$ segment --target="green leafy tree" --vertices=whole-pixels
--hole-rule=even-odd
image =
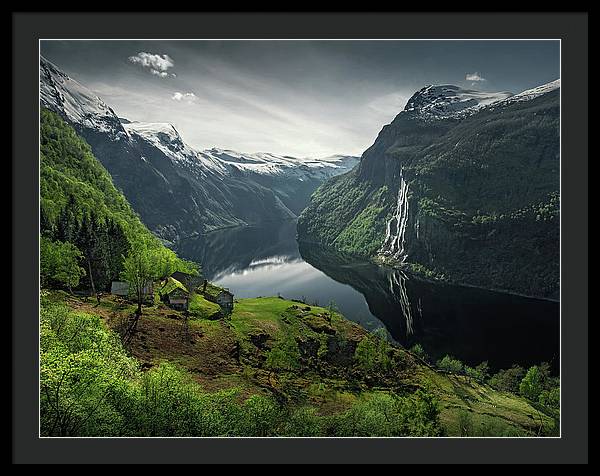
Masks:
[[[519,386],[519,393],[530,400],[537,401],[543,389],[543,379],[542,374],[538,366],[532,366],[527,372],[525,376],[521,382]]]
[[[58,241],[54,242],[47,238],[42,236],[40,239],[40,266],[41,284],[43,288],[52,285],[66,286],[71,293],[73,288],[79,285],[80,278],[85,275],[85,271],[79,264],[82,257],[82,253],[75,245]]]
[[[438,368],[447,372],[454,373],[458,374],[463,372],[464,368],[464,364],[459,360],[452,357],[452,356],[447,355],[437,362],[437,366]]]
[[[538,402],[543,405],[556,409],[560,409],[560,389],[557,385],[549,390],[542,390],[538,398]]]
[[[158,273],[156,255],[156,250],[148,246],[148,243],[140,239],[137,243],[133,244],[128,254],[124,259],[122,276],[127,282],[129,286],[129,293],[134,297],[137,304],[137,308],[134,319],[126,333],[126,340],[129,340],[135,332],[142,312],[142,306],[153,280],[157,278]]]

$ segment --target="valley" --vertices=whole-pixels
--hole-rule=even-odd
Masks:
[[[317,158],[298,158],[267,153],[242,153],[214,147],[198,151],[188,145],[172,124],[122,119],[95,94],[42,57],[40,133],[41,348],[42,432],[43,436],[556,436],[559,431],[560,384],[559,221],[558,82],[516,94],[476,92],[449,85],[425,87],[416,93],[361,157],[339,155]],[[206,294],[207,288],[228,299],[227,306]]]

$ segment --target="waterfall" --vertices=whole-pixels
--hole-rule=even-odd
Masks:
[[[386,228],[386,235],[379,252],[385,256],[389,256],[402,262],[406,261],[405,244],[405,233],[408,221],[408,215],[409,205],[407,196],[409,187],[404,177],[401,168],[400,175],[400,185],[398,195],[396,208],[392,217],[388,222]]]
[[[413,334],[413,318],[411,310],[411,306],[406,289],[406,276],[400,271],[395,271],[389,274],[389,287],[392,295],[399,305],[406,325],[406,332],[407,336]]]

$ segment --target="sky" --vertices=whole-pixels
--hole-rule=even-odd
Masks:
[[[484,91],[509,91],[515,93],[560,78],[560,45],[558,41],[235,41],[209,40],[179,41],[45,41],[41,41],[41,54],[73,78],[94,91],[121,117],[140,122],[167,122],[174,125],[188,144],[199,150],[215,147],[249,153],[266,152],[297,157],[322,157],[334,154],[359,155],[373,143],[379,131],[401,111],[412,94],[428,84],[451,84]]]

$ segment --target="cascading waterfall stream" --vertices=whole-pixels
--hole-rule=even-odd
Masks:
[[[403,263],[406,259],[405,244],[405,233],[408,221],[409,204],[407,198],[409,186],[404,178],[401,168],[400,175],[400,184],[397,201],[396,209],[392,218],[388,221],[386,229],[386,235],[383,243],[379,252],[385,256],[389,256]]]
[[[406,324],[406,332],[407,336],[413,334],[413,318],[411,308],[410,300],[409,300],[406,288],[406,283],[407,277],[400,271],[397,270],[389,274],[389,287],[392,295],[398,303]]]

